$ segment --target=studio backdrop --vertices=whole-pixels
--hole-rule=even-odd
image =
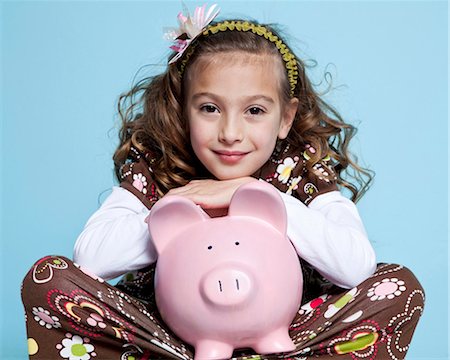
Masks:
[[[34,261],[45,255],[56,254],[71,257],[73,245],[89,216],[96,210],[115,184],[112,157],[117,141],[118,120],[116,105],[119,95],[129,89],[139,78],[160,72],[166,67],[170,43],[162,38],[163,28],[177,25],[176,16],[181,9],[181,1],[4,1],[0,3],[1,45],[1,233],[0,359],[26,359],[28,354],[24,315],[20,297],[21,280]],[[264,22],[281,24],[290,44],[311,66],[308,71],[320,91],[330,90],[324,96],[346,120],[360,129],[352,148],[362,165],[376,171],[375,183],[358,205],[379,262],[399,263],[409,267],[423,284],[427,296],[425,311],[412,342],[408,359],[448,359],[448,315],[447,108],[448,91],[447,86],[447,1],[219,1],[222,17],[248,17]],[[204,3],[185,1],[190,10]]]

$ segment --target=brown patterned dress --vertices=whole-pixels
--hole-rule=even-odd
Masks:
[[[82,268],[68,259],[60,256],[47,256],[37,261],[26,275],[22,285],[22,299],[25,308],[29,355],[31,359],[63,359],[78,360],[101,359],[193,359],[193,348],[176,337],[160,318],[154,299],[153,282],[155,266],[151,265],[144,269],[127,274],[114,286]],[[296,345],[296,350],[288,354],[257,355],[250,349],[236,350],[234,356],[238,359],[307,359],[336,357],[344,359],[403,359],[407,352],[415,329],[424,307],[424,291],[417,279],[408,268],[394,264],[379,264],[375,273],[365,281],[351,289],[342,289],[330,283],[303,259],[299,259],[304,277],[304,290],[302,304],[290,327],[290,335]],[[271,159],[255,176],[271,183],[280,190],[298,198],[307,205],[317,196],[337,189],[335,176],[327,158],[315,165],[312,171],[306,171],[305,162],[314,150],[311,146],[296,150],[287,146],[275,152]],[[150,158],[132,149],[129,160],[121,170],[122,176],[121,186],[136,195],[149,210],[158,199],[155,186],[152,182]]]

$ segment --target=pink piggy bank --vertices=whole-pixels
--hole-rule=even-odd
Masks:
[[[241,186],[233,196],[227,216],[211,218],[198,206],[185,198],[177,196],[164,197],[154,205],[148,219],[149,229],[159,256],[155,276],[155,292],[157,305],[163,319],[178,336],[195,347],[195,359],[226,359],[231,357],[234,349],[252,347],[257,353],[264,354],[293,351],[295,347],[288,334],[288,329],[301,303],[303,280],[297,253],[286,235],[287,223],[286,211],[281,197],[271,185],[261,182],[254,182]]]

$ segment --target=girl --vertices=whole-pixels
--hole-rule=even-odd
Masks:
[[[235,190],[245,182],[265,180],[279,190],[288,212],[288,235],[298,253],[304,277],[304,291],[302,305],[290,328],[290,334],[298,349],[284,358],[324,358],[339,355],[343,358],[394,359],[404,358],[423,308],[424,291],[412,273],[401,265],[378,264],[354,203],[343,196],[339,189],[351,191],[353,201],[357,201],[368,188],[372,175],[351,160],[347,147],[355,129],[317,95],[306,75],[304,65],[272,27],[254,22],[235,20],[212,22],[218,11],[214,5],[207,13],[205,7],[197,8],[193,18],[179,14],[180,28],[168,33],[175,41],[167,70],[160,75],[142,81],[119,99],[119,112],[123,121],[119,145],[114,155],[116,174],[120,184],[91,217],[75,245],[73,262],[63,257],[51,256],[39,260],[25,277],[22,295],[26,312],[30,356],[39,359],[68,358],[73,359],[192,358],[192,348],[180,342],[162,322],[155,305],[152,285],[156,255],[145,221],[153,204],[163,196],[180,195],[192,200],[214,216],[224,215]],[[111,279],[126,274],[115,287],[102,280]],[[346,180],[343,173],[351,168],[356,175]],[[237,351],[236,357],[250,356],[251,352]],[[283,354],[272,354],[269,358],[281,358]]]

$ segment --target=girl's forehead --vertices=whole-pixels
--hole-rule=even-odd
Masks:
[[[253,73],[260,73],[266,75],[270,74],[270,76],[276,83],[279,87],[285,72],[283,64],[281,60],[278,56],[266,54],[251,54],[244,52],[235,51],[213,54],[208,54],[196,59],[195,63],[191,64],[186,73],[185,82],[189,85],[203,78],[207,74],[213,77],[215,74],[227,72],[227,76],[233,76],[234,71],[226,71],[238,68],[243,69],[247,69]]]
[[[259,97],[257,98],[261,98],[271,99],[274,104],[282,99],[280,82],[279,67],[274,59],[270,59],[271,56],[252,55],[239,53],[227,53],[222,56],[217,55],[208,59],[198,59],[199,62],[193,65],[186,73],[185,81],[186,101],[195,101],[204,97],[213,97],[229,103],[234,103],[245,102],[244,99]]]
[[[264,68],[268,70],[277,67],[284,67],[279,56],[268,54],[253,54],[241,51],[234,51],[232,52],[224,52],[204,55],[200,57],[191,65],[190,70],[197,71],[201,71],[211,67],[219,68],[222,67],[230,67],[235,65],[242,66],[252,66]]]

